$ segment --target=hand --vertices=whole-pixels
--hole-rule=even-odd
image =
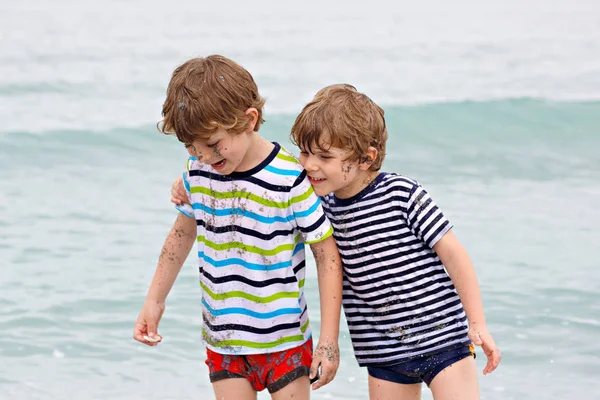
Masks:
[[[133,335],[134,339],[149,346],[155,346],[162,341],[162,337],[157,332],[159,323],[165,308],[164,303],[151,302],[146,301],[136,321],[134,328],[134,333]]]
[[[324,342],[324,343],[319,342],[313,356],[312,366],[311,364],[309,379],[312,379],[318,375],[319,367],[321,368],[321,373],[316,382],[312,384],[312,389],[315,390],[331,382],[335,376],[339,365],[339,349],[337,341]]]
[[[475,325],[470,327],[468,334],[471,341],[476,345],[482,347],[487,359],[487,363],[482,374],[486,375],[494,371],[501,361],[501,355],[499,350],[497,347],[493,338],[485,326],[477,326]]]
[[[182,177],[178,177],[178,178],[174,180],[172,184],[171,197],[171,202],[177,205],[180,205],[184,203],[189,203],[188,197],[183,185],[183,181]]]

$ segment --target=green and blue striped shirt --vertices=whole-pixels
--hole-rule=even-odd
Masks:
[[[301,345],[311,336],[307,306],[304,294],[305,272],[305,244],[316,243],[332,235],[332,226],[324,214],[320,200],[314,192],[301,165],[292,155],[275,143],[275,148],[261,164],[247,172],[235,172],[229,175],[220,175],[209,166],[190,158],[184,177],[184,184],[191,203],[193,215],[182,211],[197,220],[197,244],[202,295],[203,325],[202,335],[207,348],[222,354],[253,354],[277,352]]]

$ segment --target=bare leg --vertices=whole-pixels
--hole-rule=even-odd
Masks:
[[[243,378],[230,378],[217,381],[213,383],[213,387],[216,400],[257,400],[257,393],[247,379]]]
[[[435,400],[480,400],[478,380],[475,359],[469,356],[447,367],[435,376],[430,386]]]
[[[307,376],[302,376],[271,395],[273,400],[286,400],[290,399],[299,400],[308,400],[310,397],[310,385],[309,380]]]
[[[369,385],[369,400],[421,400],[421,388],[422,384],[400,384],[375,378],[369,375],[368,379]]]

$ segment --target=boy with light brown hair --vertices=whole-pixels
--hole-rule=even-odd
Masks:
[[[175,134],[191,154],[182,177],[189,205],[183,207],[165,241],[149,291],[134,328],[134,339],[153,347],[162,339],[157,330],[165,305],[165,300],[193,244],[197,241],[203,318],[202,335],[207,352],[206,360],[217,399],[255,399],[257,392],[267,388],[274,399],[309,399],[309,378],[315,380],[320,368],[322,373],[312,388],[316,389],[333,380],[339,364],[338,340],[342,281],[341,263],[331,227],[300,163],[278,144],[269,142],[258,134],[264,102],[251,75],[244,68],[227,58],[215,55],[189,60],[175,70],[168,87],[163,109],[162,133]],[[312,337],[304,291],[305,275],[305,244],[310,244],[317,264],[322,321],[319,342],[313,356]]]
[[[342,257],[344,272],[343,302],[356,358],[361,366],[368,368],[370,399],[420,399],[422,381],[431,388],[435,399],[480,399],[472,343],[482,346],[488,361],[483,374],[492,372],[500,361],[500,354],[487,328],[476,274],[469,256],[452,231],[452,226],[428,193],[417,181],[401,175],[379,171],[384,159],[388,135],[383,110],[368,97],[349,85],[332,85],[319,91],[313,100],[303,108],[292,129],[291,139],[301,150],[300,159],[317,194],[322,196],[325,212],[334,227],[334,236]]]
[[[480,399],[473,344],[481,346],[487,358],[484,374],[492,372],[500,362],[500,353],[486,325],[479,287],[473,265],[466,251],[451,230],[452,226],[428,193],[416,180],[394,173],[379,172],[385,156],[388,135],[383,109],[350,85],[340,84],[322,88],[297,117],[291,131],[291,139],[301,150],[299,158],[316,193],[322,197],[324,210],[334,228],[334,234],[342,259],[344,271],[343,303],[356,359],[361,367],[367,367],[370,399],[416,400],[420,398],[422,381],[431,389],[435,399]],[[175,181],[171,200],[176,202],[187,201],[180,182]]]

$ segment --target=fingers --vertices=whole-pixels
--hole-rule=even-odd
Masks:
[[[146,320],[148,336],[153,337],[156,335],[157,327],[157,323],[150,318],[149,318]]]
[[[176,193],[178,189],[182,184],[182,179],[181,177],[177,177],[172,183],[172,192]]]
[[[486,375],[492,372],[496,369],[499,364],[501,360],[501,354],[495,343],[495,342],[490,334],[486,332],[482,339],[483,339],[482,347],[486,356],[487,360],[486,366],[483,371],[483,374]]]
[[[149,323],[143,318],[137,320],[134,327],[133,338],[137,341],[141,343],[145,344],[149,346],[155,346],[162,341],[162,336],[156,333],[157,327],[157,323]]]
[[[162,337],[157,333],[158,325],[157,321],[151,320],[147,322],[147,335],[143,337],[147,344],[154,346],[155,346],[160,342],[162,341]]]
[[[178,198],[177,187],[178,189],[178,182],[179,178],[174,181],[173,180],[171,191],[171,202],[177,205],[179,205],[182,203],[181,202]]]
[[[487,361],[486,367],[484,368],[483,372],[484,376],[492,372],[496,369],[499,364],[501,360],[501,355],[498,349],[496,348],[495,348],[488,353],[486,353]]]
[[[316,390],[326,385],[331,382],[334,378],[336,374],[337,370],[337,366],[329,362],[325,361],[320,364],[321,368],[321,372],[319,377],[317,381],[312,385],[312,390]],[[312,366],[311,369],[312,372]]]
[[[156,334],[152,336],[148,335],[144,335],[143,338],[145,340],[145,344],[149,345],[150,346],[155,346],[162,341],[162,336],[157,334]]]
[[[133,336],[134,340],[145,344],[146,342],[144,338],[144,333],[142,332],[138,329],[134,328],[134,332]]]
[[[318,372],[318,367],[320,367],[320,375],[317,382],[313,383],[312,389],[315,390],[331,382],[335,376],[339,365],[339,350],[337,342],[330,342],[326,341],[323,343],[319,342],[313,356],[313,361],[311,367],[311,373],[310,377],[314,377]]]
[[[133,338],[137,341],[146,345],[151,346],[156,346],[162,339],[161,335],[149,336],[145,328],[140,325],[136,324],[134,331]]]
[[[323,360],[322,358],[317,356],[313,356],[313,358],[310,369],[309,378],[311,381],[315,381],[321,379],[322,373],[322,368]]]
[[[184,190],[183,186],[180,186],[178,190],[176,190],[176,194],[178,198],[183,199],[188,199],[187,192]]]
[[[320,361],[315,358],[314,357],[310,368],[309,377],[310,382],[312,385],[313,390],[319,387],[316,383],[319,380],[320,376]]]
[[[486,375],[494,371],[501,361],[501,354],[495,343],[493,338],[489,332],[484,328],[477,329],[472,327],[467,334],[474,345],[481,346],[487,359],[488,360],[482,374]]]
[[[158,345],[162,340],[162,336],[157,334],[151,335],[143,331],[138,329],[134,329],[134,331],[133,338],[137,341],[144,344],[152,347]]]
[[[183,202],[177,198],[173,196],[173,195],[172,193],[170,200],[173,203],[177,205],[179,205],[183,204]]]
[[[187,201],[187,193],[183,187],[182,177],[178,177],[172,184],[171,193],[171,202],[175,204],[180,205]]]

